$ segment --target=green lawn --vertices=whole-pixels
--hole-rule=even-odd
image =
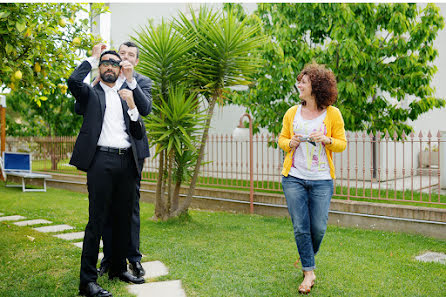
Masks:
[[[301,272],[292,266],[297,256],[290,219],[194,210],[190,212],[190,219],[181,221],[157,222],[150,221],[154,210],[153,204],[141,203],[141,251],[147,256],[142,260],[160,260],[168,266],[170,274],[157,280],[181,280],[188,296],[297,296],[298,286],[302,279]],[[311,296],[446,296],[446,265],[435,263],[420,263],[413,258],[427,250],[446,253],[446,241],[412,235],[329,226],[320,252],[316,259],[318,268],[316,272],[318,278]],[[9,222],[0,222],[0,297],[10,297],[77,296],[77,291],[81,250],[68,242],[33,230],[29,227],[19,227]],[[0,186],[0,211],[6,215],[20,214],[30,219],[42,218],[58,223],[66,223],[76,227],[76,231],[82,231],[87,221],[88,195],[50,188],[47,193],[22,193],[19,189]],[[98,282],[119,297],[132,296],[126,292],[125,284],[102,277]],[[27,235],[36,238],[32,242]]]

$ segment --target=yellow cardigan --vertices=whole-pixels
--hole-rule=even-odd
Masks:
[[[330,174],[333,179],[335,179],[335,170],[332,158],[332,152],[342,152],[346,147],[347,142],[345,135],[344,122],[341,114],[338,108],[331,106],[327,107],[327,113],[323,122],[327,128],[327,132],[326,136],[332,138],[332,143],[325,146],[326,153],[330,168]],[[283,165],[282,175],[287,176],[291,168],[293,154],[295,150],[290,148],[289,144],[294,133],[293,130],[293,122],[298,108],[298,104],[289,109],[284,116],[282,129],[278,141],[279,146],[287,153]]]

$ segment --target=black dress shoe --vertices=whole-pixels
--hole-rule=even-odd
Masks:
[[[145,275],[145,271],[142,266],[140,262],[138,261],[136,262],[131,262],[129,263],[129,267],[132,272],[134,276],[139,277],[141,277]]]
[[[91,282],[84,284],[80,284],[79,289],[79,295],[83,296],[92,297],[112,297],[112,294],[101,287],[95,282]]]
[[[136,277],[129,272],[127,271],[126,271],[119,274],[113,274],[109,273],[109,279],[113,279],[117,277],[122,281],[129,283],[137,284],[141,284],[145,282],[144,278],[140,277]]]
[[[109,265],[107,264],[101,264],[99,270],[98,268],[98,272],[99,276],[101,276],[108,272],[109,270]]]

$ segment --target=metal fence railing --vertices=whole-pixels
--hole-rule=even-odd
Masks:
[[[400,136],[380,133],[374,134],[347,132],[348,145],[344,153],[334,153],[334,160],[336,169],[335,198],[374,201],[380,200],[413,202],[432,205],[446,205],[446,196],[442,186],[446,187],[444,165],[440,162],[446,153],[445,137],[439,132],[434,135],[421,133]],[[250,159],[249,140],[237,140],[231,135],[209,135],[198,186],[243,190],[250,190]],[[32,153],[34,170],[80,174],[84,174],[68,164],[76,137],[6,137],[6,151],[24,151]],[[272,135],[261,134],[253,136],[253,168],[254,192],[264,192],[281,193],[281,172],[284,153],[279,149],[267,144],[278,140]],[[158,172],[158,158],[146,158],[142,179],[155,182]]]

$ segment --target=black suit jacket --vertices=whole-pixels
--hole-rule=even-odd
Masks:
[[[102,128],[106,105],[105,94],[99,83],[93,87],[83,82],[84,79],[91,70],[90,62],[84,61],[71,75],[67,82],[69,88],[71,92],[76,99],[76,103],[75,112],[83,116],[83,122],[74,147],[70,163],[75,166],[80,170],[84,171],[88,171],[95,154],[97,148],[97,144]],[[132,151],[138,173],[139,175],[138,161],[138,156],[135,142],[143,137],[142,128],[142,121],[140,117],[137,122],[131,121],[127,112],[128,108],[127,104],[121,99],[123,110],[124,120],[131,144]]]
[[[137,87],[133,90],[135,103],[141,116],[147,116],[151,112],[152,108],[152,96],[151,91],[152,83],[151,79],[147,77],[136,72],[133,73],[137,83]],[[143,134],[142,139],[135,141],[137,151],[139,159],[143,159],[150,156],[149,145],[146,133],[146,129],[143,120],[142,123],[142,130]],[[129,89],[126,80],[122,85],[121,89],[125,88]]]

